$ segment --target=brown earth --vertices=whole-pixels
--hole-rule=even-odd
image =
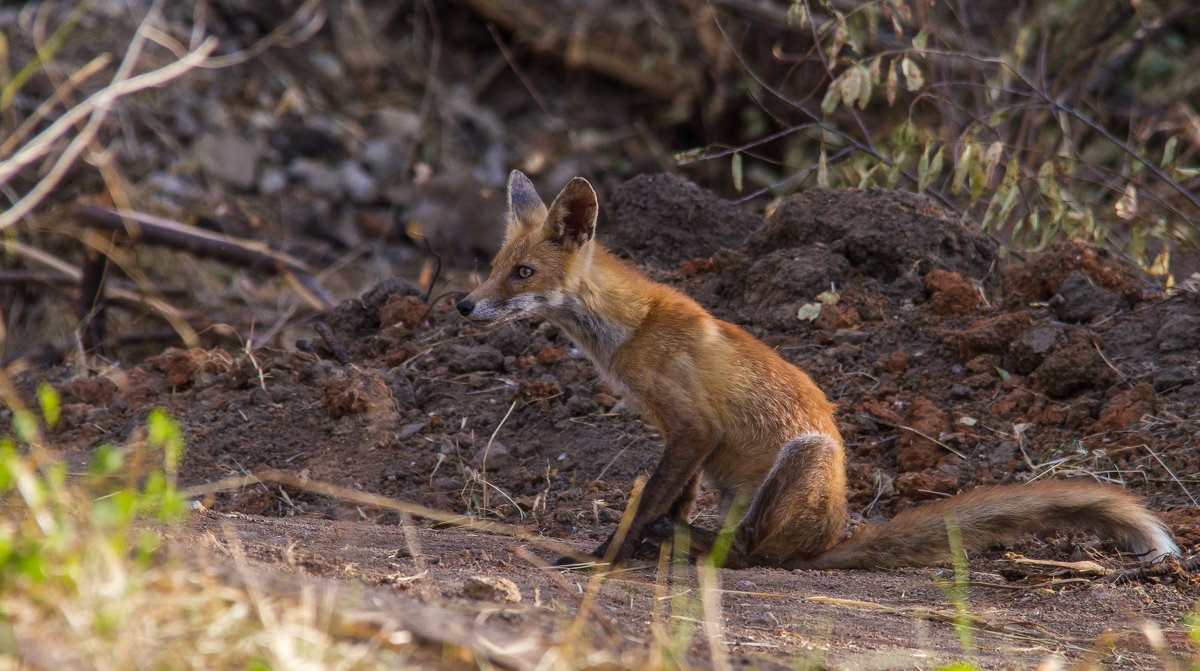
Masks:
[[[834,400],[849,452],[850,505],[869,519],[981,485],[1067,477],[1091,478],[1129,487],[1161,512],[1182,544],[1194,551],[1200,531],[1194,496],[1200,495],[1200,296],[1162,293],[1118,259],[1076,242],[1060,244],[1042,258],[1081,258],[1075,283],[1061,261],[1010,266],[1001,280],[996,246],[918,196],[881,191],[808,192],[786,199],[763,221],[677,178],[635,178],[617,190],[600,231],[649,264],[648,273],[689,293],[721,318],[739,323],[812,375]],[[25,379],[24,389],[47,377],[63,394],[62,422],[55,437],[76,471],[99,443],[125,441],[155,405],[165,407],[182,423],[189,444],[180,473],[184,485],[198,485],[267,468],[471,517],[500,520],[587,551],[613,531],[635,478],[654,467],[660,438],[636,419],[563,333],[544,322],[482,327],[460,321],[446,299],[426,305],[407,281],[392,279],[322,316],[335,338],[291,350],[174,350],[94,378],[73,378],[63,369]],[[420,522],[410,538],[398,513],[319,496],[302,488],[257,484],[209,495],[180,538],[199,547],[238,545],[262,568],[304,580],[318,577],[438,614],[486,637],[553,640],[571,620],[585,576],[549,574],[530,559],[553,560],[555,553],[532,542],[470,530],[436,529]],[[945,568],[881,572],[749,570],[720,573],[723,636],[735,664],[774,667],[807,658],[850,667],[930,666],[963,656],[961,642],[941,617],[955,608],[937,583]],[[1095,557],[1114,570],[1122,564],[1111,546],[1093,538],[1048,536],[973,556],[968,604],[977,621],[978,661],[985,666],[1031,667],[1052,654],[1145,665],[1159,658],[1138,632],[1147,620],[1164,630],[1169,647],[1185,650],[1183,617],[1200,593],[1194,578],[1173,573],[1128,585],[1060,570],[1056,576],[1006,558],[1006,550],[1060,562]],[[654,604],[655,567],[639,564],[602,587],[591,636],[616,651],[646,647]],[[472,599],[462,585],[471,576],[508,578],[523,597],[513,604],[506,585],[491,602]],[[797,310],[828,290],[837,296],[815,321],[797,319]],[[728,235],[685,227],[686,221],[737,223]],[[701,498],[699,524],[717,525],[712,495]],[[703,660],[711,654],[699,636],[691,654]],[[345,349],[350,361],[339,364],[333,350]]]

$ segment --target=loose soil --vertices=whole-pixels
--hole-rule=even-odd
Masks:
[[[833,400],[849,452],[850,507],[870,519],[979,486],[1051,478],[1091,478],[1124,486],[1144,497],[1191,552],[1200,538],[1195,496],[1200,495],[1200,295],[1165,292],[1120,260],[1080,242],[1062,243],[1028,264],[1002,258],[994,244],[919,196],[884,191],[812,191],[789,197],[760,218],[675,177],[639,177],[616,189],[597,235],[644,264],[651,276],[684,290],[721,318],[738,323],[810,373]],[[63,368],[25,380],[49,379],[63,395],[62,420],[55,436],[73,472],[85,467],[96,444],[129,440],[152,407],[165,407],[182,423],[188,443],[180,478],[189,487],[268,468],[469,517],[502,521],[588,551],[615,529],[635,478],[653,468],[662,445],[557,327],[537,322],[484,327],[460,321],[449,298],[428,304],[408,282],[394,277],[321,317],[333,333],[286,350],[174,350],[94,377],[73,377]],[[512,651],[560,636],[576,611],[587,576],[544,569],[557,555],[540,543],[468,529],[445,528],[293,487],[253,484],[212,494],[177,536],[183,544],[221,552],[243,551],[253,564],[286,580],[309,581],[450,623]],[[939,584],[953,576],[944,568],[891,571],[787,571],[762,568],[719,573],[722,636],[736,665],[781,668],[803,658],[852,668],[928,667],[964,656],[963,644],[947,622],[956,606]],[[978,662],[987,667],[1032,667],[1053,654],[1132,667],[1162,663],[1140,631],[1147,621],[1163,630],[1168,648],[1186,650],[1185,616],[1200,593],[1194,577],[1170,571],[1127,584],[1064,570],[1031,569],[1005,553],[1059,561],[1095,559],[1114,571],[1123,564],[1111,546],[1094,538],[1047,536],[974,555],[966,604],[977,619]],[[655,565],[638,563],[603,585],[586,636],[616,653],[646,648],[657,607]],[[713,495],[702,496],[697,523],[716,527]],[[507,578],[513,586],[465,585],[470,577]],[[689,652],[698,661],[711,655],[702,635]]]

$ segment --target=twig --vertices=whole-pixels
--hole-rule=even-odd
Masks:
[[[504,59],[518,79],[543,112],[548,117],[555,118],[551,112],[543,99],[534,86],[532,82],[516,64],[510,51],[504,43],[495,27],[494,23],[489,22],[487,26],[494,40]]]
[[[83,319],[79,329],[82,348],[85,353],[99,351],[103,345],[106,333],[106,316],[104,300],[105,283],[108,267],[108,256],[96,250],[87,249],[79,286],[80,290],[77,306]]]
[[[553,566],[538,557],[525,548],[518,546],[514,546],[509,549],[538,569],[544,570],[544,574],[558,585],[564,595],[576,601],[581,608],[583,604],[583,596],[567,582],[562,573]],[[610,637],[619,638],[621,634],[608,618],[598,611],[593,611],[592,614],[595,620],[601,624]]]
[[[351,357],[340,342],[333,333],[328,325],[320,321],[314,322],[314,328],[325,344],[330,350],[337,361],[343,365],[350,363]]]
[[[1191,501],[1195,507],[1200,507],[1200,503],[1197,500],[1172,471],[1149,445],[1143,445],[1149,454],[1154,457],[1156,461],[1160,464],[1175,483],[1178,484]]]

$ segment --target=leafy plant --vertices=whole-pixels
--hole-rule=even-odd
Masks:
[[[1183,0],[1099,4],[1079,0],[1021,5],[964,5],[952,2],[794,0],[787,15],[786,35],[767,62],[743,57],[741,62],[753,81],[748,89],[764,113],[786,125],[784,129],[720,151],[698,150],[677,156],[681,164],[732,155],[732,183],[761,186],[746,197],[806,184],[835,188],[883,186],[921,191],[1019,248],[1036,250],[1061,237],[1085,238],[1123,251],[1152,273],[1165,274],[1171,269],[1171,248],[1195,247],[1196,226],[1200,223],[1200,145],[1193,131],[1200,117],[1187,100],[1195,100],[1200,84],[1191,74],[1200,64],[1200,52],[1186,47],[1200,35],[1200,9]],[[721,28],[731,46],[739,39]]]

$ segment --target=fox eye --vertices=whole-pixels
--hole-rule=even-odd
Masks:
[[[520,279],[526,279],[530,277],[534,274],[535,270],[531,267],[522,265],[517,267],[514,271],[515,276]]]

